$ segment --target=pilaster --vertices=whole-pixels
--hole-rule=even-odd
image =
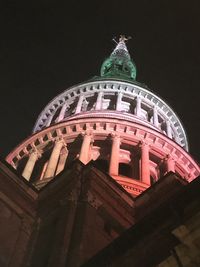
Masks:
[[[141,173],[140,177],[142,181],[143,182],[148,185],[150,185],[150,174],[149,157],[149,145],[147,143],[143,142],[142,141],[140,145],[141,153]]]
[[[112,137],[112,143],[110,159],[109,172],[110,175],[118,175],[119,169],[119,153],[121,140],[119,135],[115,134],[113,134]]]
[[[90,152],[91,145],[93,141],[93,132],[91,131],[87,131],[81,135],[83,135],[83,140],[80,153],[79,157],[80,161],[84,163],[85,164],[87,164],[90,158],[90,154],[91,150]]]

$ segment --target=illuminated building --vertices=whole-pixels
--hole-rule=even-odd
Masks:
[[[103,62],[100,75],[86,82],[73,86],[54,98],[43,110],[39,116],[33,130],[33,134],[20,144],[7,156],[6,161],[16,170],[13,175],[21,176],[19,186],[23,188],[25,198],[15,205],[23,204],[24,229],[27,229],[26,242],[21,241],[27,249],[23,248],[24,255],[20,260],[26,263],[22,266],[67,266],[79,266],[109,244],[116,238],[121,236],[124,231],[139,222],[138,219],[147,213],[143,210],[142,216],[133,215],[139,210],[136,204],[142,202],[139,206],[146,204],[145,196],[151,200],[153,188],[157,188],[165,182],[166,186],[165,191],[169,187],[172,192],[169,196],[175,191],[170,187],[174,180],[180,181],[174,184],[177,190],[191,182],[199,175],[200,170],[198,165],[188,153],[188,144],[186,135],[180,120],[171,108],[145,85],[136,81],[136,67],[130,56],[126,46],[126,38],[122,35],[114,50],[108,58]],[[162,195],[158,202],[162,201]]]
[[[101,69],[101,76],[67,89],[51,101],[44,109],[39,116],[33,130],[33,135],[27,139],[8,155],[7,160],[14,167],[21,170],[22,176],[40,186],[50,180],[63,170],[66,163],[78,158],[85,164],[92,160],[99,162],[109,174],[129,192],[136,196],[166,173],[172,170],[190,182],[199,174],[199,167],[187,152],[188,144],[185,132],[178,117],[168,105],[145,86],[135,81],[136,75],[136,67],[130,57],[123,38],[118,44],[108,59],[103,62]]]

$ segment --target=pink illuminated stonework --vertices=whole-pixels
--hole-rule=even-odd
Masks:
[[[119,183],[123,188],[135,197],[170,171],[174,172],[190,182],[198,176],[200,172],[199,166],[188,153],[188,143],[184,129],[179,119],[172,109],[159,97],[142,84],[136,81],[136,68],[128,52],[125,42],[126,38],[120,38],[119,42],[109,58],[103,62],[100,76],[67,89],[51,101],[40,114],[34,127],[32,135],[14,149],[7,157],[8,162],[21,173],[23,177],[39,188],[43,186],[66,168],[73,160],[78,159],[86,164],[92,160]]]

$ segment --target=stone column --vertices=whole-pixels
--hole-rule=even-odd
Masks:
[[[62,138],[58,137],[55,142],[55,144],[49,160],[46,171],[44,177],[45,178],[49,178],[54,176],[58,162],[59,156],[60,156],[60,152],[64,144],[64,140]]]
[[[167,136],[170,138],[172,138],[172,132],[171,125],[169,120],[167,120],[166,123],[166,128]]]
[[[50,126],[51,122],[53,118],[53,115],[52,114],[48,116],[46,124],[46,127]]]
[[[64,169],[65,165],[68,155],[69,152],[66,146],[62,149],[62,150],[60,154],[60,156],[57,169],[56,171],[56,175],[58,174]]]
[[[90,158],[90,154],[91,144],[93,141],[93,133],[91,132],[87,132],[83,133],[83,140],[80,153],[79,158],[79,160],[85,164],[87,164]]]
[[[121,111],[121,103],[123,95],[123,93],[121,92],[119,92],[117,98],[116,109],[117,111]]]
[[[109,173],[111,175],[118,175],[119,171],[119,159],[120,147],[121,139],[120,141],[120,136],[116,134],[115,133],[112,137],[112,145],[110,158]]]
[[[84,95],[80,95],[79,98],[76,109],[75,114],[80,113],[82,108],[82,104],[84,99]]]
[[[141,109],[141,97],[138,96],[136,101],[135,114],[136,115],[140,117],[141,117],[142,114]]]
[[[41,155],[36,149],[32,149],[34,150],[30,153],[29,158],[23,171],[22,175],[25,179],[29,181],[31,177],[35,164],[38,159]]]
[[[46,161],[43,166],[42,171],[40,176],[40,180],[42,180],[44,177],[44,175],[46,171],[48,163],[48,161]]]
[[[153,112],[153,123],[155,127],[158,127],[159,125],[158,116],[157,109],[154,105]]]
[[[101,110],[102,108],[102,104],[103,92],[99,92],[98,95],[95,107],[95,110]]]
[[[174,172],[175,172],[175,162],[173,158],[169,155],[167,155],[167,157],[165,159],[165,166],[167,173],[171,171]]]
[[[63,105],[58,118],[58,122],[62,121],[64,118],[66,110],[68,106],[68,104],[66,103]]]
[[[149,163],[150,165],[149,160],[149,145],[144,142],[142,142],[140,146],[141,150],[141,167],[140,165],[141,172],[140,177],[142,181],[143,182],[148,185],[150,185],[150,168]]]

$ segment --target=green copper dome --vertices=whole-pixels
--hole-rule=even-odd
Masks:
[[[119,42],[114,50],[111,54],[109,58],[106,59],[103,63],[101,67],[101,77],[111,78],[116,77],[114,78],[119,78],[131,80],[135,80],[136,78],[136,67],[131,58],[127,49],[125,42],[128,39],[123,36],[119,39]]]

